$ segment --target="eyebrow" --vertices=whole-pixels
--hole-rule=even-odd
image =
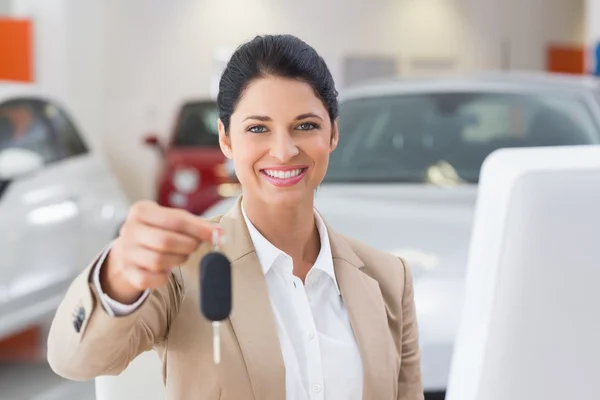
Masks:
[[[271,120],[273,119],[268,116],[256,115],[251,115],[253,116],[249,116],[242,121],[244,121],[252,119],[255,120],[264,121],[262,122],[273,121]],[[305,113],[299,115],[294,119],[296,120],[300,120],[313,117],[313,118],[317,118],[321,120],[323,120],[323,118],[313,113]]]

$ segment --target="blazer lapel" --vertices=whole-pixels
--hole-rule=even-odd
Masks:
[[[220,224],[226,236],[226,242],[222,247],[223,252],[228,256],[232,263],[232,282],[233,288],[232,311],[229,319],[241,349],[246,365],[254,394],[254,400],[278,400],[286,398],[285,387],[285,368],[281,352],[275,320],[270,301],[264,275],[250,238],[241,210],[241,197],[236,206],[221,218]]]
[[[398,375],[397,367],[394,361],[394,354],[397,354],[390,337],[385,304],[377,281],[362,271],[363,263],[358,257],[344,238],[334,232],[328,227],[336,276],[343,300],[346,307],[354,334],[361,355],[364,376],[363,389],[363,399],[367,400],[371,399],[396,398]]]

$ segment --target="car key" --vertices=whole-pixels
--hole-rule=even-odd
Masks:
[[[221,239],[221,230],[217,228],[213,230],[213,250],[205,255],[200,262],[200,271],[199,275],[200,285],[200,306],[202,313],[207,320],[212,321],[213,331],[213,356],[215,364],[219,364],[221,360],[220,341],[220,328],[221,322],[227,318],[231,312],[232,300],[231,263],[227,258],[219,249],[219,244]]]

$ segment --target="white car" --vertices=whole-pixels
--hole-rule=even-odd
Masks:
[[[440,400],[445,397],[453,346],[463,302],[464,278],[480,169],[485,158],[497,148],[566,145],[600,144],[600,93],[594,80],[541,74],[504,74],[498,73],[459,78],[385,81],[353,88],[341,94],[339,123],[340,139],[338,147],[332,154],[327,175],[316,195],[316,206],[332,227],[345,234],[383,250],[407,258],[414,272],[415,296],[420,334],[423,380],[427,400]],[[224,213],[236,202],[233,197],[222,201],[207,211],[206,216]]]
[[[53,314],[70,283],[106,243],[114,237],[126,215],[130,203],[101,155],[90,147],[63,106],[54,99],[46,98],[34,85],[0,82],[0,340],[38,323]]]

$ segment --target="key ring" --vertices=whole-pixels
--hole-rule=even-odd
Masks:
[[[213,250],[216,251],[220,251],[219,246],[220,246],[223,235],[222,228],[219,226],[217,226],[213,228],[212,233],[212,240]]]

